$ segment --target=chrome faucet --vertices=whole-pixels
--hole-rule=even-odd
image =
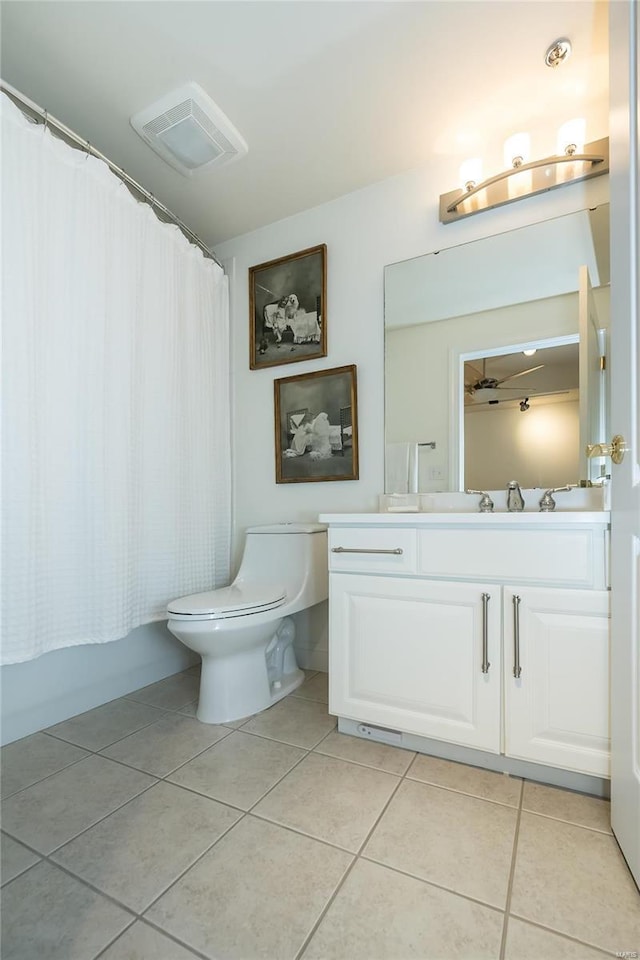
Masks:
[[[507,510],[510,512],[523,512],[525,504],[520,487],[517,481],[513,480],[508,483],[507,490]]]
[[[552,495],[557,492],[568,491],[574,488],[575,484],[573,485],[566,485],[562,487],[548,489],[543,495],[539,502],[539,508],[540,512],[550,512],[556,509],[556,503]]]
[[[478,490],[465,490],[465,493],[473,495],[477,493],[481,498],[479,502],[479,512],[493,512],[494,504],[488,493]]]

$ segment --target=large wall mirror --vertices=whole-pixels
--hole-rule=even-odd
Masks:
[[[587,442],[602,442],[607,434],[606,373],[600,358],[605,355],[609,317],[609,205],[592,208],[385,267],[385,493],[503,488],[510,479],[518,479],[523,487],[549,487],[597,479],[604,472],[604,461],[587,461],[583,451]]]

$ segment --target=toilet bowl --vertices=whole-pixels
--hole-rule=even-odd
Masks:
[[[184,644],[203,658],[197,718],[206,723],[229,722],[262,711],[284,697],[303,682],[304,674],[297,666],[293,645],[295,626],[292,615],[328,598],[327,525],[313,523],[285,523],[248,528],[241,564],[236,578],[230,586],[177,599],[167,606],[168,629]]]

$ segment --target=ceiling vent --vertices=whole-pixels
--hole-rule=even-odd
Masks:
[[[132,126],[151,148],[173,167],[185,176],[191,176],[194,171],[208,167],[221,166],[246,155],[248,147],[245,141],[226,116],[200,86],[194,83],[190,83],[166,95],[149,107],[132,116],[130,120]]]

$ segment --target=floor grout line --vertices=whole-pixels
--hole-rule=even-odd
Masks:
[[[440,783],[418,779],[416,777],[406,776],[405,779],[409,782],[422,784],[425,786],[432,787],[450,792],[460,796],[464,796],[490,803],[513,810],[519,809],[519,804],[511,803],[493,798],[481,796],[477,793],[472,793]]]
[[[359,854],[358,859],[367,863],[371,863],[413,880],[442,891],[486,909],[491,910],[498,914],[505,915],[504,909],[496,905],[472,896],[459,890],[454,889],[436,881],[382,861],[365,854]]]
[[[579,939],[554,927],[547,926],[541,923],[516,913],[516,914],[511,913],[510,917],[538,929],[558,936],[565,940],[583,947],[587,947],[593,950],[601,953],[605,956],[611,956],[620,957],[623,952],[617,951],[609,950],[592,942]]]
[[[99,952],[92,957],[91,960],[98,960],[99,957],[103,956],[106,950],[107,950],[115,943],[125,934],[126,934],[137,921],[135,917],[134,917],[125,929],[119,932],[116,937],[112,938],[105,946],[99,950]]]
[[[347,867],[336,887],[308,933],[299,949],[292,960],[302,960],[303,955],[329,910],[356,864],[359,858],[355,855],[351,862]]]
[[[171,940],[184,949],[194,957],[200,960],[211,960],[211,956],[201,952],[196,948],[179,939],[176,935],[161,927],[148,918],[142,916],[136,921],[142,923]],[[104,949],[97,957],[92,960],[98,960],[105,953]],[[155,960],[164,960],[164,957],[159,957]]]
[[[520,794],[514,833],[511,864],[508,882],[506,900],[504,910],[504,917],[500,951],[500,960],[504,960],[505,954],[510,910],[517,857],[517,852],[524,791],[524,780],[522,780],[520,787]]]
[[[80,757],[74,760],[57,770],[17,790],[12,793],[2,797],[0,803],[4,804],[7,800],[14,798],[19,794],[48,780],[60,773],[88,759],[93,755],[93,751],[87,751],[85,756]]]
[[[538,817],[567,825],[581,828],[604,836],[613,837],[614,835],[611,829],[607,830],[602,828],[591,826],[586,824],[541,812],[523,808],[521,813],[528,815]]]

